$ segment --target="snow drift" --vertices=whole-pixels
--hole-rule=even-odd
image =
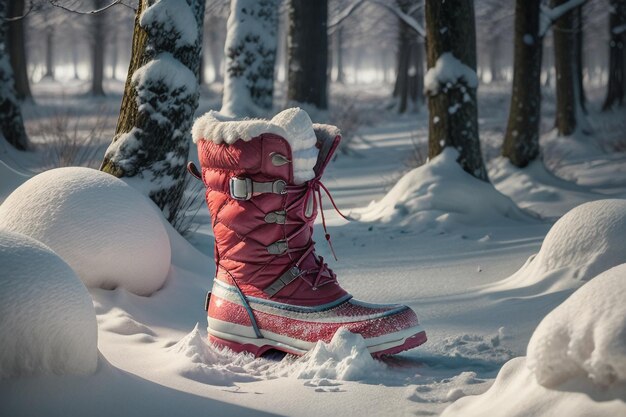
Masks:
[[[95,313],[89,293],[70,267],[49,248],[28,236],[0,229],[0,264],[2,268],[0,275],[0,332],[2,339],[0,354],[0,379],[39,374],[90,374],[96,370],[98,354],[97,345],[97,326]]]
[[[528,366],[534,373],[538,383],[549,388],[556,387],[570,379],[578,377],[587,378],[597,385],[604,386],[620,383],[626,383],[626,263],[606,271],[593,279],[577,291],[553,311],[539,324],[528,345]]]
[[[493,225],[497,222],[524,221],[532,221],[532,217],[523,212],[507,197],[497,191],[491,184],[477,179],[465,172],[457,162],[459,152],[449,146],[439,155],[426,164],[412,170],[403,176],[381,201],[371,203],[368,207],[351,212],[351,215],[363,221],[380,221],[384,222],[399,221],[421,225],[422,229],[435,228],[456,224],[480,226]]]
[[[515,358],[504,365],[490,390],[479,396],[462,398],[444,411],[442,417],[461,416],[465,417],[480,416],[534,417],[563,416],[578,416],[611,417],[626,414],[626,303],[626,263],[603,272],[586,284],[544,318],[533,334],[528,347],[528,358]]]
[[[538,254],[531,257],[521,269],[510,277],[498,283],[487,287],[487,291],[505,291],[525,288],[530,293],[537,294],[575,288],[596,275],[626,261],[626,200],[608,199],[585,203],[571,210],[555,223],[546,236]]]
[[[138,295],[148,295],[161,288],[168,274],[171,256],[170,242],[159,213],[150,201],[124,182],[108,174],[93,169],[73,167],[54,169],[35,176],[16,189],[0,207],[0,227],[24,234],[42,242],[51,248],[71,266],[86,286],[111,289],[119,286]]]

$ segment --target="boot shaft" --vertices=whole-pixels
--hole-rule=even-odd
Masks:
[[[238,286],[247,297],[267,298],[288,304],[317,305],[330,302],[346,295],[345,291],[337,284],[331,271],[326,268],[320,273],[320,260],[312,249],[313,223],[318,211],[314,189],[340,140],[337,128],[319,125],[314,130],[309,118],[308,135],[301,123],[293,127],[293,110],[285,126],[263,121],[224,122],[210,114],[194,126],[194,139],[197,143],[202,179],[206,186],[206,199],[211,215],[215,241],[216,279]],[[230,122],[230,126],[218,125]],[[296,117],[302,119],[299,112]]]

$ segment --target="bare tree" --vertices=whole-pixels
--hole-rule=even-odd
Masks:
[[[5,52],[0,55],[0,131],[2,135],[12,146],[19,150],[27,150],[29,146],[18,101],[15,94],[13,72],[8,56]],[[9,23],[6,21],[7,11],[12,0],[0,0],[0,51],[6,51],[7,47],[7,35]]]
[[[428,71],[425,81],[425,89],[428,95],[429,119],[429,158],[439,155],[446,146],[454,147],[459,153],[458,162],[464,170],[480,180],[489,181],[481,153],[478,131],[476,92],[478,81],[476,74],[476,58],[474,8],[473,0],[463,0],[442,2],[438,0],[426,0],[425,14],[427,35],[427,57]]]
[[[320,0],[313,2],[309,0],[289,0],[288,64],[288,83],[287,98],[292,101],[311,104],[321,109],[328,108],[327,95],[328,74],[327,70],[328,62],[328,48],[327,25],[328,5],[327,0]]]
[[[92,72],[91,95],[96,96],[105,96],[103,87],[106,43],[106,14],[103,12],[90,16],[91,22],[90,34],[91,42],[92,64]],[[96,10],[101,9],[107,5],[107,0],[94,0],[94,6]]]
[[[199,33],[203,26],[204,0],[189,0],[185,2],[175,2],[164,0],[141,0],[138,6],[135,22],[131,60],[115,136],[105,155],[101,169],[118,177],[132,178],[130,182],[146,193],[161,209],[170,222],[174,220],[180,207],[185,181],[185,167],[189,151],[190,131],[198,101],[198,82],[202,38]]]
[[[609,76],[606,99],[603,105],[603,110],[608,110],[615,106],[622,106],[624,103],[624,98],[626,94],[626,56],[625,52],[626,44],[626,0],[611,0],[611,5],[609,23],[610,38],[609,45]]]

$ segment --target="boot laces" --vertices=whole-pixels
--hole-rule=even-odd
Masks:
[[[308,207],[315,204],[315,199],[317,199],[326,241],[336,261],[337,257],[331,242],[331,237],[327,229],[323,207],[322,190],[326,193],[335,211],[343,218],[349,221],[350,219],[339,210],[329,190],[321,181],[321,174],[301,185],[291,185],[286,187],[286,193],[301,194],[286,209],[287,212],[298,209],[302,210],[302,218],[305,219],[302,223],[301,227],[285,238],[290,241],[308,228],[312,228],[315,218],[312,213],[308,217],[306,212]],[[323,257],[314,254],[317,265],[317,268],[306,270],[299,276],[315,290],[321,286],[331,283],[336,282],[336,275],[328,266]],[[286,251],[290,253],[304,251],[293,265],[299,268],[301,263],[313,252],[315,243],[311,238],[304,247],[290,248]],[[306,280],[304,276],[312,273],[316,273],[313,281]]]

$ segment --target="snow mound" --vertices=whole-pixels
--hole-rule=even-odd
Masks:
[[[444,411],[442,417],[462,416],[523,417],[580,416],[609,417],[626,415],[626,302],[626,263],[606,271],[591,280],[545,317],[535,331],[528,344],[528,358],[516,358],[506,363],[500,371],[493,386],[485,394],[460,399]]]
[[[0,263],[2,267],[0,275],[0,332],[2,339],[0,346],[0,379],[31,375],[52,374],[91,374],[96,370],[98,359],[96,318],[90,295],[73,271],[62,259],[46,246],[28,236],[0,229]]]
[[[536,292],[544,292],[575,288],[591,278],[615,266],[626,262],[626,200],[616,199],[608,199],[585,203],[571,210],[555,223],[546,236],[538,254],[530,258],[518,272],[505,280],[490,287],[491,290],[511,290],[521,288],[532,289]]]
[[[172,358],[167,365],[171,372],[186,378],[209,385],[224,386],[231,386],[239,382],[247,382],[259,380],[254,374],[253,370],[246,369],[255,361],[253,355],[243,354],[237,354],[227,349],[220,349],[208,343],[206,335],[201,333],[197,323],[193,330],[174,345],[167,349]]]
[[[387,194],[380,201],[371,203],[368,207],[352,211],[351,215],[362,221],[380,221],[384,222],[399,221],[406,223],[415,223],[426,229],[430,228],[439,229],[448,225],[459,224],[477,226],[493,226],[497,223],[516,221],[532,221],[531,217],[523,212],[507,197],[497,191],[491,184],[477,179],[464,171],[457,162],[458,150],[448,147],[439,155],[426,164],[412,170],[405,174]]]
[[[538,384],[533,373],[526,366],[526,358],[518,357],[506,363],[499,372],[494,384],[488,391],[480,395],[463,397],[445,409],[440,417],[553,417],[557,416],[580,417],[613,417],[626,415],[626,389],[622,386],[605,389],[584,381],[570,387],[562,387],[557,390],[544,387]]]
[[[590,281],[544,318],[535,331],[528,345],[528,366],[534,373],[539,384],[548,387],[555,387],[570,379],[581,376],[587,377],[596,384],[603,386],[619,383],[626,383],[626,263],[606,271]]]
[[[381,379],[386,368],[383,364],[373,359],[367,348],[361,335],[352,333],[344,328],[339,328],[329,344],[319,340],[313,349],[297,360],[290,366],[289,374],[299,379],[311,379],[315,380],[324,379],[351,381],[357,381]]]
[[[42,242],[51,248],[69,264],[87,287],[98,287],[108,289],[120,287],[139,295],[149,295],[162,287],[169,272],[171,253],[169,239],[159,213],[150,201],[124,182],[108,174],[93,169],[73,167],[54,169],[40,174],[27,181],[13,192],[0,207],[0,227],[24,234]]]

